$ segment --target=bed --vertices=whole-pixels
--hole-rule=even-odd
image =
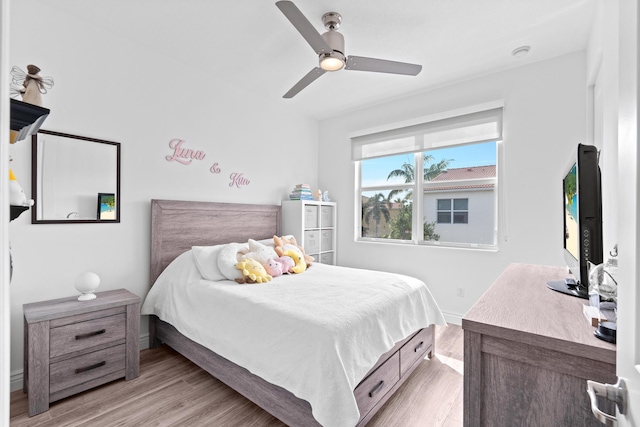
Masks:
[[[191,256],[192,247],[211,247],[255,239],[269,239],[281,232],[281,206],[165,200],[152,200],[151,290],[143,307],[143,314],[149,314],[151,347],[166,344],[289,426],[364,426],[403,383],[423,359],[435,355],[434,324],[445,324],[444,319],[424,284],[416,279],[399,275],[315,264],[304,274],[276,277],[270,284],[239,285],[230,281],[210,282],[194,276],[183,284],[165,286],[164,276],[179,263]],[[373,313],[366,316],[332,311],[333,301],[343,301],[347,304],[367,299],[361,294],[350,301],[331,292],[342,292],[337,285],[317,297],[323,309],[321,313],[307,301],[291,302],[288,296],[320,285],[321,280],[332,282],[355,274],[362,283],[341,283],[340,287],[359,286],[356,292],[366,289],[376,289],[375,298],[388,298],[399,311],[394,313],[373,298],[368,309]],[[323,341],[327,325],[326,319],[342,320],[341,326],[329,328],[338,330],[336,341]],[[208,317],[191,317],[199,301],[207,300]],[[411,292],[410,296],[396,302],[398,292]],[[261,341],[261,337],[277,329],[278,334]],[[387,279],[393,281],[393,287],[376,283]],[[382,321],[385,316],[402,319],[396,322]],[[291,337],[291,342],[284,342],[280,336]],[[177,302],[190,296],[191,302]],[[368,342],[370,335],[381,337]],[[297,354],[299,348],[310,353]],[[294,321],[287,320],[289,315],[296,316]],[[302,327],[312,333],[299,332]]]

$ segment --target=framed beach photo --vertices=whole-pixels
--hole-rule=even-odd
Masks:
[[[97,217],[99,221],[114,221],[117,219],[116,212],[116,201],[114,193],[98,193],[97,213]]]

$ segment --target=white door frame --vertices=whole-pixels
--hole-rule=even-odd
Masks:
[[[619,56],[618,63],[618,207],[617,217],[619,226],[618,241],[619,252],[617,366],[617,376],[624,381],[628,393],[626,414],[618,414],[618,426],[623,427],[640,426],[640,326],[640,268],[639,255],[640,227],[639,210],[640,192],[638,168],[640,161],[640,153],[638,137],[638,102],[639,96],[638,56],[639,40],[638,35],[639,11],[637,0],[619,0],[618,27]]]
[[[10,85],[9,70],[9,0],[0,0],[0,379],[0,425],[9,425],[10,379],[10,303],[9,280],[9,241],[8,234],[10,221],[9,215],[8,180],[9,158],[10,111],[9,90]]]

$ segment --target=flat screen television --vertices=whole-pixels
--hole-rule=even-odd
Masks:
[[[595,146],[578,144],[577,151],[570,161],[564,172],[562,182],[562,201],[564,260],[572,277],[568,277],[563,281],[556,281],[548,282],[547,286],[557,291],[583,298],[588,298],[589,280],[589,263],[598,264],[603,263],[602,208],[601,175],[598,163],[599,159],[599,154]]]

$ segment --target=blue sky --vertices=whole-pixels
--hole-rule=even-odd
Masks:
[[[434,161],[438,162],[443,159],[447,159],[454,160],[449,164],[449,168],[460,168],[464,167],[496,165],[496,142],[488,142],[483,143],[429,150],[426,153],[433,156]],[[362,187],[398,183],[405,183],[401,178],[394,178],[388,181],[386,179],[390,171],[400,168],[404,162],[413,164],[413,153],[366,160],[362,161]]]

